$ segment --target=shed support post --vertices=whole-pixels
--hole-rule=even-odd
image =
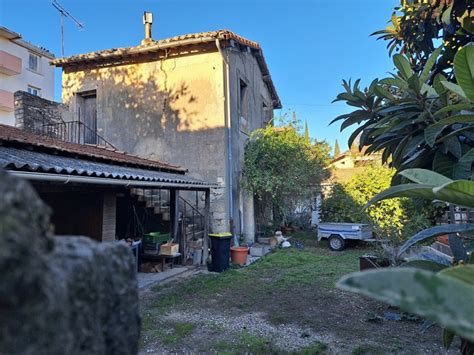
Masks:
[[[206,265],[208,257],[209,242],[209,224],[210,218],[209,220],[210,210],[210,191],[208,188],[205,192],[205,199],[204,220],[204,229],[203,244],[202,265]]]
[[[175,189],[171,189],[170,192],[170,211],[171,231],[171,235],[175,243],[179,243],[178,235],[179,229],[179,195],[179,191]]]

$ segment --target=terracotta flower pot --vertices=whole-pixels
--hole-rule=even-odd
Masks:
[[[247,247],[231,247],[231,259],[232,263],[241,265],[245,265],[247,261],[247,259],[249,248]]]

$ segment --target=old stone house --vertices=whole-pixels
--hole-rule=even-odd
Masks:
[[[214,232],[231,230],[252,240],[255,234],[254,202],[253,197],[241,188],[241,174],[245,145],[252,131],[265,125],[273,118],[273,109],[282,107],[259,44],[226,30],[184,35],[162,40],[152,40],[149,35],[137,46],[106,50],[56,59],[53,64],[62,68],[62,100],[70,109],[75,117],[119,149],[142,157],[167,161],[187,167],[194,178],[218,184],[211,192],[211,225]]]

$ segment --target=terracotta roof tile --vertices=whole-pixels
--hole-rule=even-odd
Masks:
[[[261,49],[259,43],[247,39],[229,30],[218,30],[216,31],[202,32],[190,34],[186,34],[160,40],[154,40],[149,43],[129,47],[115,48],[70,56],[56,59],[49,63],[59,67],[71,66],[82,63],[87,63],[94,65],[105,62],[127,60],[134,56],[151,53],[162,50],[166,48],[176,48],[192,44],[191,41],[199,39],[199,43],[204,43],[215,42],[216,39],[221,40],[233,40],[243,45],[250,47],[254,49],[254,53],[261,71],[263,79],[268,87],[272,96],[274,108],[281,108],[282,106]]]
[[[158,161],[141,158],[136,156],[114,150],[93,145],[85,145],[67,142],[60,140],[54,139],[37,134],[26,132],[17,128],[0,124],[0,144],[7,142],[39,148],[50,151],[53,150],[62,153],[73,155],[91,160],[91,159],[118,164],[143,168],[148,169],[155,169],[177,173],[185,173],[187,170],[178,166]]]

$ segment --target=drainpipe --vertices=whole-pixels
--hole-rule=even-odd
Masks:
[[[227,161],[228,193],[229,215],[229,223],[230,231],[234,234],[234,229],[233,200],[233,167],[232,144],[231,119],[230,94],[230,71],[229,66],[227,48],[225,51],[221,48],[219,39],[216,39],[215,42],[217,48],[223,59],[224,64],[225,68],[225,88],[224,92],[225,100],[225,113],[226,119],[227,141],[227,148],[228,152]],[[238,239],[236,235],[234,235],[234,243],[236,245],[238,245]]]

